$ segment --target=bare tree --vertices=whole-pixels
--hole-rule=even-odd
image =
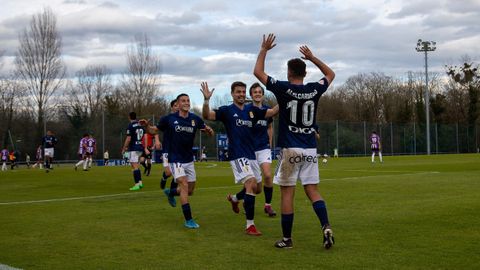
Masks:
[[[110,72],[105,65],[90,65],[80,70],[76,74],[78,80],[71,93],[71,100],[85,109],[85,112],[88,117],[96,117],[102,111],[103,103],[105,96],[111,92],[113,88],[110,76]]]
[[[126,75],[124,76],[122,84],[122,95],[125,99],[125,104],[128,104],[130,110],[135,110],[139,116],[146,111],[144,109],[154,102],[160,82],[160,72],[161,70],[160,57],[153,53],[148,36],[144,34],[135,36],[135,43],[130,46],[127,51],[128,70]]]
[[[50,9],[46,9],[42,12],[32,16],[29,27],[24,30],[19,36],[19,46],[15,61],[16,65],[16,70],[20,79],[25,83],[28,95],[32,100],[36,107],[37,121],[37,132],[41,135],[42,125],[45,115],[45,111],[50,104],[51,98],[56,91],[62,86],[62,82],[65,75],[65,67],[61,58],[61,51],[62,45],[61,38],[57,30],[56,21],[56,17]]]
[[[0,120],[2,124],[0,129],[3,138],[2,141],[4,146],[8,144],[8,131],[12,128],[13,124],[14,115],[17,109],[18,99],[22,94],[23,90],[21,85],[18,81],[13,78],[7,78],[3,79],[0,79]]]

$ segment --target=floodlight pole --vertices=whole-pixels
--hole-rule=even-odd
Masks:
[[[429,102],[428,79],[428,51],[435,51],[436,47],[436,42],[434,41],[422,41],[420,38],[417,42],[416,52],[424,52],[425,58],[425,79],[426,77],[425,86],[425,95],[426,117],[426,128],[427,150],[427,154],[429,155],[431,154],[430,139],[430,130],[429,107]]]

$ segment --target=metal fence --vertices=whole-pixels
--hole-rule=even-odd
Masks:
[[[382,146],[382,153],[388,155],[406,155],[427,154],[426,129],[424,124],[413,123],[405,124],[397,124],[391,123],[380,125],[363,122],[345,122],[335,121],[333,122],[318,123],[320,132],[320,140],[318,144],[318,149],[320,153],[332,154],[334,149],[338,149],[339,155],[344,156],[355,156],[370,155],[370,149],[369,138],[372,131],[376,131],[381,138]],[[446,153],[468,153],[479,152],[480,130],[478,125],[472,126],[457,124],[442,124],[432,123],[430,127],[431,153],[435,154]]]

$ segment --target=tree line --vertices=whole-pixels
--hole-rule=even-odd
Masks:
[[[169,98],[159,91],[161,75],[160,58],[152,49],[149,38],[146,34],[138,34],[126,51],[127,69],[114,81],[112,71],[106,65],[88,65],[76,72],[74,79],[66,79],[66,66],[62,59],[62,38],[58,31],[55,14],[48,8],[32,16],[29,24],[19,35],[19,45],[15,55],[15,66],[10,75],[0,78],[0,139],[3,147],[15,148],[24,153],[32,153],[47,129],[54,130],[62,144],[57,155],[61,159],[74,159],[80,136],[86,132],[92,133],[98,138],[105,138],[105,145],[101,145],[102,149],[116,149],[120,147],[126,120],[126,114],[130,111],[136,111],[138,115],[146,117],[164,116],[169,110]],[[329,90],[320,100],[317,121],[326,122],[338,120],[346,122],[367,122],[374,125],[380,125],[388,123],[425,123],[425,74],[421,72],[407,72],[405,77],[397,78],[378,72],[356,74],[350,77],[341,85]],[[445,75],[432,73],[429,80],[431,121],[438,124],[460,123],[468,126],[473,132],[479,124],[480,104],[480,72],[477,65],[466,56],[461,61],[461,66],[445,66]],[[276,101],[270,96],[267,102],[273,105]],[[0,68],[2,68],[2,52],[0,48]],[[218,102],[228,102],[219,98]]]

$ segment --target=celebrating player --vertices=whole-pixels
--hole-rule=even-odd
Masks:
[[[283,238],[275,243],[275,247],[282,248],[289,248],[293,247],[291,236],[294,214],[293,203],[296,183],[299,178],[306,194],[312,203],[313,208],[322,226],[324,240],[323,245],[327,249],[333,245],[333,235],[329,222],[325,203],[318,191],[317,187],[319,180],[318,163],[314,125],[318,102],[320,97],[327,89],[335,77],[335,73],[325,64],[314,55],[307,46],[300,46],[299,50],[304,59],[308,60],[315,64],[325,76],[317,82],[304,84],[304,79],[306,75],[306,63],[298,58],[288,60],[288,81],[279,81],[267,75],[264,70],[265,60],[268,51],[276,46],[275,42],[275,35],[270,34],[266,37],[264,36],[253,73],[275,96],[280,108],[278,139],[279,146],[283,149],[273,181],[281,187],[281,222],[283,234]]]
[[[161,119],[156,127],[149,126],[147,131],[154,134],[159,130],[165,133],[169,133],[170,145],[176,147],[168,147],[168,154],[169,166],[174,177],[174,181],[178,184],[178,188],[165,189],[164,192],[167,196],[168,200],[172,207],[176,206],[176,202],[174,196],[180,196],[180,201],[182,205],[182,210],[185,220],[184,226],[191,229],[199,228],[199,226],[192,217],[191,208],[187,197],[192,195],[195,187],[196,176],[193,159],[193,146],[195,137],[197,130],[205,131],[209,135],[213,135],[213,130],[208,126],[204,122],[200,117],[190,112],[190,100],[188,95],[182,93],[177,98],[178,108],[178,112],[167,115]]]
[[[262,233],[257,230],[254,221],[255,196],[260,192],[261,180],[260,170],[258,164],[255,160],[254,141],[252,130],[253,123],[258,119],[271,117],[278,112],[278,106],[274,109],[262,110],[253,106],[245,108],[246,86],[243,82],[238,81],[231,84],[231,95],[233,99],[233,104],[228,106],[222,106],[215,110],[210,110],[209,101],[213,93],[214,89],[210,91],[207,82],[201,82],[201,90],[204,96],[204,102],[202,110],[203,119],[220,121],[224,124],[229,142],[228,148],[229,158],[236,184],[242,184],[245,189],[244,203],[244,207],[246,215],[246,233],[249,235],[258,236]],[[234,212],[239,213],[238,202],[234,202],[230,196],[226,197],[231,201]]]

